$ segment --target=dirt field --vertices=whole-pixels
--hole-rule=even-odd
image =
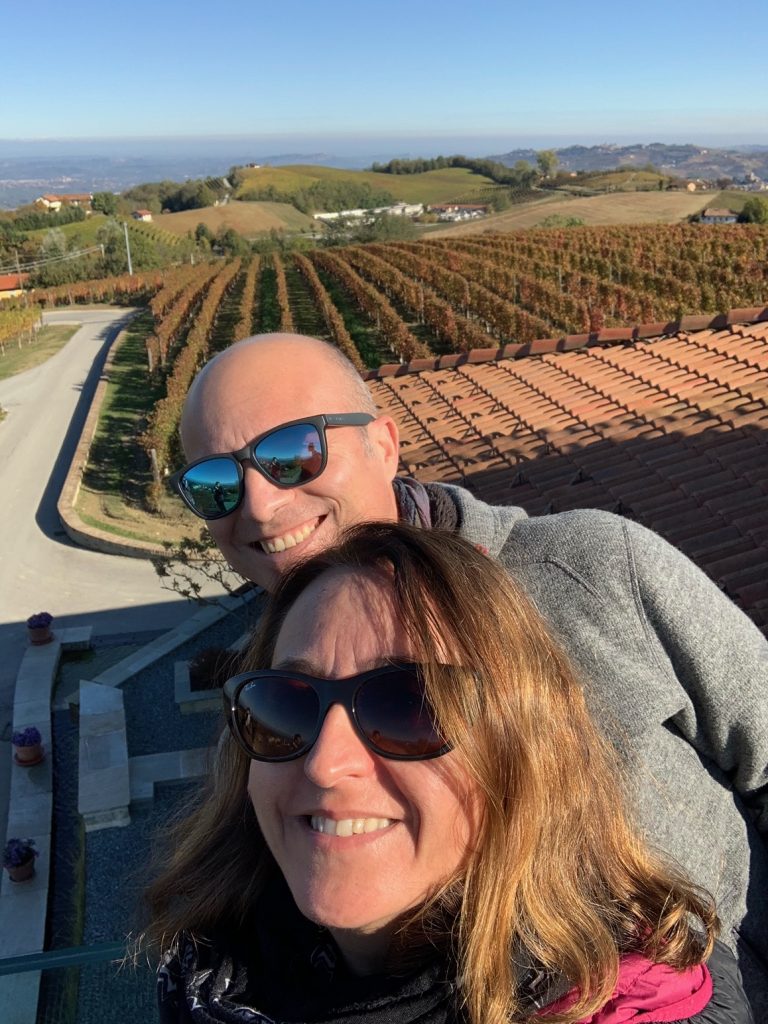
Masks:
[[[288,204],[265,202],[247,202],[233,201],[222,206],[211,207],[155,216],[153,222],[157,227],[177,235],[183,235],[194,230],[201,221],[215,234],[220,228],[231,228],[247,238],[268,232],[272,229],[290,231],[308,230],[312,225],[312,220]]]
[[[538,226],[547,216],[555,215],[578,218],[588,225],[632,224],[637,223],[673,223],[684,219],[708,204],[705,194],[669,192],[625,192],[585,198],[571,199],[558,196],[521,205],[497,215],[433,232],[431,237],[455,237],[492,230],[502,232]]]

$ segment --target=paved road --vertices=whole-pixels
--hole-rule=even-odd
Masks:
[[[26,643],[25,618],[35,611],[50,610],[59,626],[91,624],[96,634],[171,628],[194,610],[190,604],[163,589],[148,561],[87,551],[72,544],[62,530],[55,506],[99,377],[108,346],[126,320],[126,310],[98,309],[45,313],[46,323],[78,320],[83,324],[66,346],[44,364],[0,382],[0,404],[8,413],[0,425],[0,479],[2,483],[3,516],[0,531],[0,741],[8,741],[11,703],[16,674]]]

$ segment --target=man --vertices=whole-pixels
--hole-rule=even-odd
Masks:
[[[344,528],[358,521],[399,518],[425,526],[454,529],[498,558],[528,591],[580,671],[593,713],[626,760],[628,789],[646,833],[715,896],[723,922],[723,938],[737,950],[745,982],[760,1021],[768,1021],[768,646],[759,631],[690,561],[656,535],[630,521],[596,510],[530,518],[521,508],[494,508],[474,499],[465,489],[397,480],[398,432],[391,418],[378,415],[366,386],[339,352],[320,341],[293,335],[265,335],[238,343],[209,362],[190,389],[181,423],[182,442],[190,464],[180,476],[179,491],[191,507],[207,518],[211,534],[234,570],[270,590],[297,560],[333,543]],[[295,475],[310,432],[320,454],[320,467]],[[214,480],[223,482],[229,500],[224,512],[211,503],[208,491]],[[269,471],[274,458],[282,465],[276,476]]]

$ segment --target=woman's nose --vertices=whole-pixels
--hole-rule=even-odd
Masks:
[[[345,778],[365,776],[373,770],[376,755],[366,746],[345,709],[340,705],[332,705],[326,715],[316,742],[306,756],[304,770],[306,777],[320,788],[331,788]]]

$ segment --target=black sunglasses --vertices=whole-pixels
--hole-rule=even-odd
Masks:
[[[216,520],[234,512],[244,497],[244,475],[241,463],[247,459],[271,483],[280,488],[290,488],[303,485],[318,477],[325,469],[327,462],[327,448],[326,429],[330,427],[363,426],[376,419],[369,413],[344,413],[311,416],[281,424],[260,435],[238,451],[207,456],[194,461],[170,477],[169,482],[194,514],[206,520]]]
[[[316,741],[329,708],[336,703],[345,708],[365,745],[375,753],[389,759],[406,761],[431,759],[446,753],[450,748],[439,732],[426,697],[421,666],[411,663],[395,663],[342,679],[317,678],[300,672],[267,669],[243,673],[230,678],[224,685],[223,696],[229,726],[235,739],[249,757],[258,761],[281,762],[296,759],[307,753]]]

